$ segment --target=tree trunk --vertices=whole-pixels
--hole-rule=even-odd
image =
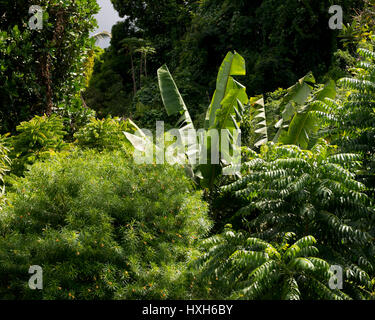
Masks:
[[[142,79],[143,67],[143,54],[141,54],[140,65],[140,76],[139,83],[141,89],[142,86],[142,82],[141,84]]]
[[[133,58],[132,52],[130,52],[131,64],[132,73],[133,85],[133,90],[134,96],[136,95],[137,91],[137,87],[135,73]]]
[[[53,104],[52,98],[53,96],[52,88],[51,83],[52,83],[51,78],[50,65],[51,67],[51,61],[49,53],[48,53],[42,57],[41,62],[41,68],[42,80],[45,87],[46,93],[45,91],[46,96],[45,107],[43,111],[45,112],[48,117],[52,114]]]
[[[89,109],[84,99],[82,91],[80,91],[80,96],[82,103],[84,107],[84,108]]]
[[[147,54],[145,54],[144,56],[144,60],[145,74],[146,79],[148,77],[147,72]]]
[[[41,59],[41,71],[42,83],[44,84],[46,91],[46,99],[45,103],[46,103],[45,107],[43,111],[49,116],[52,114],[53,108],[53,95],[54,95],[52,86],[52,82],[53,64],[51,55],[48,51]],[[63,9],[58,9],[56,16],[56,25],[54,31],[52,40],[52,44],[57,50],[61,49],[62,42],[63,36],[65,29],[64,25],[66,21],[65,10]]]

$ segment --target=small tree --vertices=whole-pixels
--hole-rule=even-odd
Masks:
[[[355,154],[335,154],[335,148],[321,141],[310,151],[304,151],[295,146],[282,146],[270,144],[263,146],[260,155],[253,153],[249,160],[243,164],[243,177],[232,184],[222,187],[222,191],[231,193],[245,204],[234,217],[242,219],[242,225],[252,236],[278,243],[286,232],[294,232],[298,238],[311,235],[320,240],[318,248],[322,257],[332,264],[341,265],[344,269],[346,279],[344,292],[358,299],[370,297],[372,285],[370,276],[374,274],[374,218],[375,214],[372,201],[365,193],[366,187],[355,180],[354,170],[358,168],[360,156]]]
[[[140,66],[140,78],[142,75],[144,69],[144,74],[146,78],[148,77],[147,68],[147,57],[156,53],[156,51],[154,47],[147,43],[145,46],[143,46],[136,50],[137,53],[138,51],[141,55]],[[144,68],[142,66],[143,64]]]
[[[51,114],[55,108],[69,108],[75,101],[79,101],[79,91],[84,85],[85,56],[94,43],[94,39],[90,39],[89,32],[97,26],[93,16],[100,9],[95,0],[72,1],[68,0],[57,1],[35,0],[25,0],[15,1],[7,0],[7,11],[0,18],[0,63],[1,67],[0,80],[0,97],[2,102],[0,106],[0,118],[2,125],[2,131],[14,131],[18,123],[29,119],[34,115]],[[32,31],[29,27],[29,19],[28,10],[33,4],[41,7],[43,11],[43,24],[42,29]]]
[[[134,37],[130,38],[126,38],[121,41],[122,47],[124,48],[120,50],[125,52],[130,55],[131,65],[131,70],[133,85],[133,92],[134,96],[136,95],[137,91],[137,86],[136,75],[135,66],[134,55],[145,42],[143,39],[139,39]]]

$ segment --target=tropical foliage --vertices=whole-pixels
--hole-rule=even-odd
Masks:
[[[192,244],[209,231],[211,223],[207,216],[207,206],[200,198],[199,192],[192,192],[189,180],[183,177],[182,169],[168,166],[159,167],[135,165],[129,156],[121,152],[98,154],[92,151],[57,156],[43,163],[39,162],[23,178],[16,181],[8,195],[11,205],[1,214],[0,225],[1,234],[0,257],[1,266],[0,285],[1,297],[7,299],[146,299],[190,298],[185,288],[186,264],[198,253]],[[30,265],[43,265],[45,290],[30,291],[27,280]]]
[[[373,227],[374,212],[372,200],[364,193],[366,189],[364,185],[356,181],[353,171],[358,164],[359,156],[355,154],[342,154],[334,153],[334,149],[322,142],[315,145],[311,151],[303,151],[295,146],[264,145],[261,154],[257,154],[249,161],[244,164],[244,177],[233,183],[221,188],[227,192],[233,192],[236,197],[244,198],[247,204],[239,210],[234,218],[239,216],[243,218],[244,227],[254,236],[270,241],[281,241],[286,232],[293,232],[299,237],[311,235],[323,242],[318,248],[322,256],[329,262],[339,264],[344,267],[348,282],[348,290],[357,297],[371,293],[370,278],[367,274],[373,272],[374,259]],[[357,287],[349,288],[357,282]]]
[[[61,151],[67,146],[63,139],[65,134],[63,122],[62,118],[56,115],[52,115],[51,117],[43,116],[37,116],[28,122],[23,122],[16,128],[17,134],[8,139],[11,147],[12,173],[19,175],[23,173],[27,166],[32,164],[39,160],[45,159],[59,151]]]
[[[349,98],[341,108],[337,109],[335,121],[341,125],[336,125],[337,130],[340,134],[340,139],[336,142],[345,150],[352,150],[361,154],[363,163],[361,175],[361,179],[370,189],[373,196],[375,195],[375,103],[374,99],[375,77],[375,53],[372,47],[368,48],[359,47],[358,53],[361,58],[355,71],[357,75],[353,78],[344,78],[340,80],[340,84],[348,90]]]
[[[0,63],[1,67],[0,80],[0,115],[2,132],[14,131],[20,122],[29,120],[35,115],[51,114],[56,108],[73,109],[81,105],[79,92],[84,86],[85,55],[95,41],[89,37],[89,32],[97,25],[93,15],[97,13],[99,8],[95,0],[87,0],[76,2],[65,0],[48,1],[44,0],[33,1],[29,0],[6,0],[4,4],[6,13],[0,15]],[[43,11],[42,18],[43,28],[36,30],[30,30],[29,23],[31,16],[27,14],[29,9],[33,5],[39,5]]]
[[[57,1],[0,0],[0,299],[30,300],[170,299],[317,300],[371,300],[375,298],[375,36],[375,0],[338,0],[335,4],[344,8],[344,27],[342,31],[328,29],[330,1],[267,0],[263,1],[221,0],[188,1],[110,0],[123,19],[111,31],[93,34],[98,4],[95,0]],[[40,266],[43,271],[43,291],[29,287],[29,266]],[[28,27],[30,17],[24,10],[31,5],[40,5],[42,30]],[[110,46],[104,50],[95,44],[102,37],[111,38]]]
[[[222,139],[228,139],[232,150],[238,148],[234,130],[239,128],[239,123],[242,119],[242,115],[244,110],[244,105],[248,103],[248,99],[245,87],[235,80],[233,76],[246,74],[244,59],[237,53],[229,52],[225,58],[220,68],[217,78],[217,86],[210,105],[207,111],[204,131],[198,140],[198,134],[187,108],[173,78],[170,73],[167,66],[161,67],[158,71],[158,77],[161,96],[168,116],[179,115],[180,117],[177,123],[179,137],[185,149],[190,174],[202,187],[212,188],[217,178],[221,174],[223,165],[233,164],[227,160],[231,157],[221,148],[222,144]],[[216,164],[211,157],[215,147],[219,154],[219,158]],[[127,132],[126,135],[136,148],[140,146],[134,142],[134,137]],[[213,131],[217,132],[219,135],[216,140],[209,134]],[[203,152],[206,156],[205,163],[201,163]],[[223,131],[227,133],[227,137],[222,135]],[[139,149],[142,151],[143,147]]]
[[[124,121],[118,118],[113,118],[109,117],[102,120],[98,120],[94,118],[85,126],[80,129],[74,136],[76,139],[76,144],[83,148],[94,148],[100,151],[104,149],[111,150],[117,149],[127,142],[126,138],[124,136],[123,131],[131,131],[131,126],[128,121]]]
[[[241,81],[253,95],[269,92],[281,87],[289,87],[299,78],[311,70],[320,80],[335,65],[334,52],[342,46],[337,31],[328,30],[329,8],[333,4],[343,6],[344,23],[351,22],[353,14],[363,7],[364,0],[338,0],[334,3],[330,0],[315,2],[292,0],[235,1],[223,0],[186,1],[176,0],[155,1],[149,0],[111,0],[114,6],[124,20],[114,26],[112,32],[112,44],[98,66],[106,66],[98,68],[87,92],[90,96],[90,105],[104,115],[129,116],[132,112],[133,87],[132,83],[130,54],[120,54],[122,40],[133,37],[150,42],[156,53],[148,59],[148,81],[157,82],[155,75],[158,68],[166,62],[174,77],[195,123],[204,121],[209,97],[215,89],[215,77],[217,69],[227,52],[237,50],[246,60],[247,77]],[[110,86],[121,95],[122,109],[105,107],[109,105],[117,105],[120,99],[119,95],[111,94],[107,90]],[[136,76],[140,73],[140,53],[133,56]],[[158,104],[149,106],[149,111],[158,109]],[[336,69],[333,80],[337,80],[336,74],[340,74],[340,70]],[[145,81],[139,88],[148,85]]]
[[[223,233],[212,237],[203,241],[202,245],[208,252],[192,263],[201,269],[200,276],[204,282],[209,280],[213,287],[210,291],[210,295],[226,298],[237,299],[270,299],[289,300],[312,299],[326,299],[333,300],[350,299],[343,292],[331,290],[328,286],[329,281],[333,274],[330,270],[330,265],[324,260],[318,257],[319,251],[315,245],[317,240],[311,236],[306,236],[292,243],[290,241],[296,235],[292,233],[286,233],[280,243],[274,246],[261,239],[251,237],[245,233],[233,231],[228,224]]]

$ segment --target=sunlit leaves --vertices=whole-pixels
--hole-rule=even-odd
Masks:
[[[336,149],[323,141],[319,141],[311,151],[302,150],[295,146],[287,146],[268,144],[262,147],[260,155],[256,155],[243,166],[244,173],[242,178],[232,183],[222,187],[222,191],[231,193],[246,203],[238,212],[236,216],[243,216],[245,227],[252,231],[252,237],[260,237],[265,240],[274,241],[281,238],[286,231],[293,231],[301,239],[287,249],[284,256],[290,259],[297,259],[289,265],[299,270],[314,270],[315,266],[314,261],[310,261],[308,257],[317,255],[317,249],[314,238],[305,234],[310,234],[319,239],[324,239],[324,259],[331,259],[351,269],[361,263],[359,257],[364,261],[372,261],[363,264],[365,272],[371,272],[373,259],[370,252],[375,249],[371,234],[374,216],[371,199],[365,192],[366,188],[363,184],[355,180],[356,176],[353,169],[358,168],[359,155],[353,154],[343,154],[335,153]],[[360,284],[355,282],[350,285],[355,287]],[[322,289],[321,295],[329,295]],[[323,266],[319,263],[319,269]]]
[[[228,229],[223,233],[212,237],[202,243],[203,247],[207,249],[207,253],[198,260],[194,265],[200,272],[201,281],[213,281],[215,293],[228,297],[238,299],[279,299],[296,300],[303,299],[306,294],[318,299],[326,296],[321,292],[332,292],[328,287],[329,272],[330,264],[318,257],[320,251],[314,246],[316,242],[315,238],[311,236],[304,237],[289,245],[295,234],[291,233],[285,234],[283,243],[274,245],[260,239],[252,237],[246,238],[247,233],[237,233]],[[306,287],[307,278],[319,282],[311,287]]]

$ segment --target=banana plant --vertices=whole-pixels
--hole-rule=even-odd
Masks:
[[[202,145],[203,151],[207,150],[209,161],[205,164],[200,164],[196,169],[197,174],[201,177],[202,185],[211,188],[222,173],[224,167],[232,168],[233,162],[227,151],[231,152],[234,154],[239,151],[239,137],[234,134],[240,130],[240,125],[245,108],[249,101],[245,87],[233,78],[233,76],[241,76],[246,75],[245,61],[242,56],[235,52],[233,53],[229,52],[225,58],[221,66],[217,77],[216,88],[210,105],[207,110],[205,122],[205,129],[208,133],[215,129],[219,133],[220,137],[219,142],[220,147],[223,139],[228,139],[229,146],[231,146],[230,150],[226,151],[220,148],[221,159],[219,164],[214,164],[210,156],[212,148],[212,141],[204,139],[208,145]],[[239,175],[238,171],[234,170],[231,174]]]
[[[336,95],[336,86],[334,80],[329,80],[322,89],[318,90],[311,98],[306,101],[304,105],[300,107],[294,115],[289,125],[288,130],[281,134],[279,141],[285,144],[292,144],[297,145],[303,149],[307,149],[314,134],[318,131],[319,119],[316,112],[325,112],[329,111],[325,107],[324,102],[326,98],[333,100]]]
[[[282,112],[282,116],[279,122],[275,126],[278,130],[274,138],[273,137],[273,142],[279,142],[280,135],[286,130],[287,130],[289,126],[288,122],[292,119],[293,115],[298,111],[298,107],[304,104],[310,95],[313,90],[313,86],[315,83],[315,79],[312,73],[310,71],[309,73],[300,79],[299,79],[297,83],[289,88],[287,94],[282,101],[281,106]]]
[[[333,100],[336,95],[336,86],[334,81],[330,80],[319,90],[314,89],[315,80],[311,72],[302,78],[294,85],[288,89],[288,92],[282,101],[280,106],[282,110],[281,118],[275,126],[278,130],[272,140],[274,143],[293,144],[305,149],[309,148],[314,140],[313,137],[318,130],[319,118],[318,113],[328,113],[326,99]],[[251,106],[257,114],[255,124],[256,131],[254,133],[260,134],[260,140],[253,146],[259,147],[269,141],[263,100],[259,100]]]
[[[245,107],[243,106],[249,102],[245,87],[234,79],[233,76],[242,75],[246,75],[245,60],[236,52],[229,52],[226,56],[219,70],[215,92],[207,111],[204,129],[197,131],[195,128],[187,107],[167,66],[163,66],[157,71],[159,86],[163,103],[169,116],[176,115],[180,115],[177,125],[180,137],[185,148],[184,152],[187,160],[187,170],[193,179],[201,186],[205,188],[212,189],[216,181],[223,171],[223,167],[231,165],[231,158],[229,153],[239,149],[238,141],[239,137],[236,133],[239,129]],[[141,140],[134,137],[132,134],[126,133],[126,135],[135,148],[141,150],[140,144]],[[211,157],[214,148],[218,148],[219,154],[219,161],[215,162]],[[222,139],[226,139],[230,146],[229,150],[221,149]],[[219,133],[218,140],[213,139],[210,134],[215,131]],[[202,159],[204,154],[205,160],[203,164],[196,159]],[[233,172],[234,175],[239,172]]]

